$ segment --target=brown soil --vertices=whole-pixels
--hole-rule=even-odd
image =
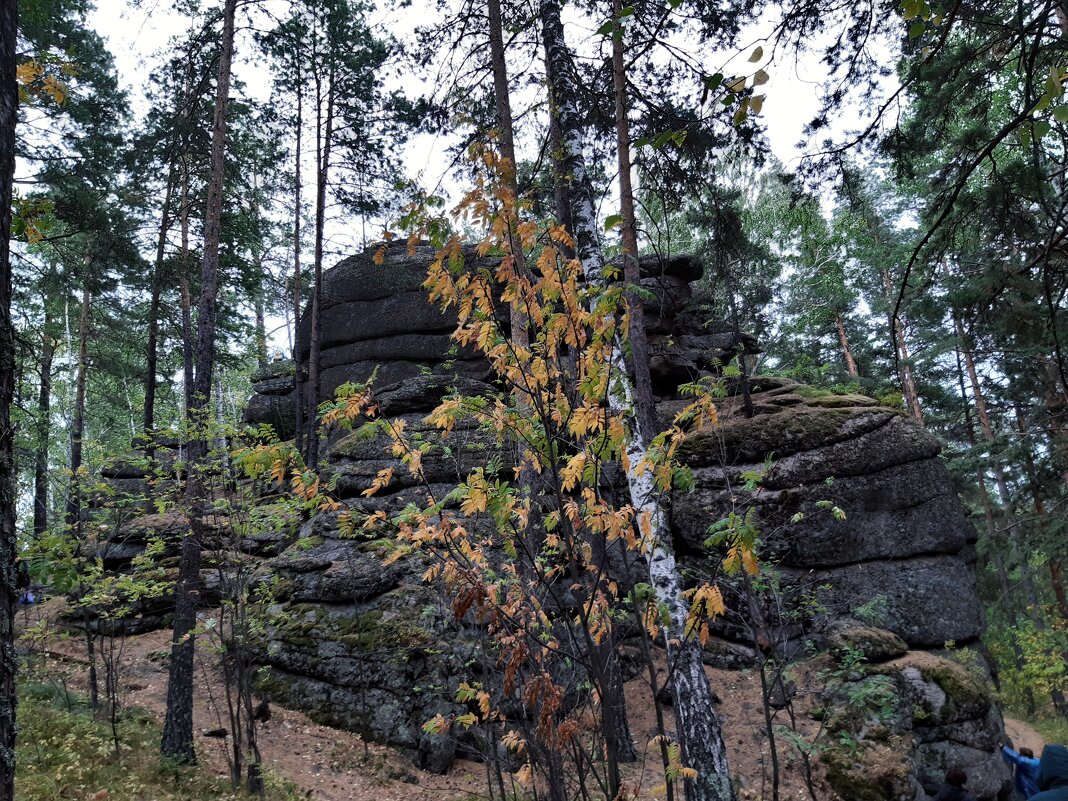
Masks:
[[[1042,753],[1045,743],[1043,736],[1025,722],[1007,716],[1004,720],[1006,734],[1015,749],[1018,750],[1022,747],[1029,747],[1036,756]]]
[[[486,766],[460,759],[444,777],[416,769],[403,751],[363,741],[358,735],[314,723],[304,713],[272,705],[272,717],[259,727],[259,743],[265,765],[272,774],[293,784],[301,795],[316,801],[393,801],[429,799],[448,801],[486,797]],[[709,669],[711,685],[723,701],[719,706],[731,769],[740,779],[739,801],[771,798],[770,755],[764,722],[758,675],[753,672]],[[159,631],[126,638],[120,660],[125,705],[146,709],[162,722],[165,708],[167,673],[165,665],[170,643],[170,631]],[[626,694],[631,731],[640,754],[639,762],[624,767],[624,781],[635,800],[665,799],[665,790],[658,746],[655,713],[647,683],[640,677],[626,684]],[[198,757],[205,768],[224,778],[229,775],[226,757],[226,740],[204,737],[202,732],[226,726],[223,689],[206,648],[199,648],[194,717]],[[54,630],[34,642],[33,648],[43,659],[39,670],[83,692],[88,681],[84,641],[76,636],[63,636]],[[805,771],[798,752],[779,738],[780,799],[811,799],[804,777]],[[816,797],[822,801],[836,798],[823,781],[818,760],[814,760]],[[62,602],[52,601],[34,609],[33,616],[46,622],[54,620]],[[809,737],[820,725],[803,716],[797,723]],[[674,723],[668,708],[666,729],[673,732]],[[775,725],[788,723],[783,712],[779,712]]]

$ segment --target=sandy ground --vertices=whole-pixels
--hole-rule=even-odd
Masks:
[[[358,735],[316,724],[301,712],[272,705],[272,717],[259,728],[259,742],[265,765],[275,775],[290,781],[304,796],[315,801],[392,801],[428,799],[456,801],[487,797],[485,765],[459,760],[444,777],[416,769],[403,751],[365,742]],[[723,702],[719,705],[732,773],[742,777],[740,801],[770,797],[770,759],[757,676],[747,672],[708,669],[712,686]],[[169,649],[170,631],[160,631],[127,638],[120,660],[125,705],[145,708],[161,721],[164,715],[167,673],[164,660]],[[631,732],[642,758],[624,768],[624,780],[636,800],[664,799],[664,783],[656,737],[656,719],[647,684],[639,677],[626,685]],[[205,737],[201,733],[225,725],[222,688],[206,648],[199,648],[194,720],[200,763],[221,777],[228,776],[225,740]],[[52,634],[37,641],[34,649],[45,657],[42,669],[83,691],[87,681],[84,640]],[[810,798],[796,750],[779,742],[780,798],[785,801]],[[32,611],[34,618],[53,620],[60,602],[53,601]],[[832,801],[834,795],[817,775],[815,788],[819,801]],[[798,723],[811,734],[819,724],[802,717]],[[674,730],[669,711],[667,730]]]
[[[1024,722],[1013,718],[1006,717],[1004,721],[1006,734],[1016,749],[1023,747],[1030,747],[1036,756],[1041,754],[1045,742],[1041,734]]]

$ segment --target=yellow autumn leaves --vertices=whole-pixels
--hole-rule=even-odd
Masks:
[[[74,66],[65,62],[54,64],[35,59],[30,59],[18,65],[16,69],[16,79],[19,86],[20,102],[26,103],[34,99],[49,99],[56,104],[64,104],[68,98],[69,92],[66,84],[59,76],[76,74]]]

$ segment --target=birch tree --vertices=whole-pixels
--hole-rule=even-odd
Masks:
[[[642,428],[642,420],[652,418],[650,410],[639,411],[634,404],[639,402],[624,362],[622,341],[617,343],[612,356],[616,374],[608,400],[613,411],[626,411],[631,424],[627,439],[627,478],[631,502],[636,511],[646,546],[650,581],[660,602],[668,607],[671,624],[665,634],[672,674],[671,687],[684,766],[696,770],[696,777],[685,782],[688,801],[724,801],[733,797],[726,752],[698,642],[683,635],[690,612],[675,554],[669,520],[650,473],[637,469],[644,462],[653,432]],[[601,248],[600,231],[583,147],[582,118],[578,105],[579,94],[557,0],[540,0],[539,10],[548,82],[552,105],[561,132],[562,158],[571,179],[569,190],[575,250],[587,281],[592,285],[603,284],[605,263]]]

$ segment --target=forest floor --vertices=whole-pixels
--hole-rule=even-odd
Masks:
[[[1010,717],[1005,717],[1004,721],[1006,734],[1018,751],[1022,747],[1029,747],[1037,755],[1041,754],[1045,741],[1042,735],[1026,722]]]
[[[356,734],[317,724],[302,713],[273,704],[271,719],[259,727],[259,744],[267,771],[289,787],[288,797],[321,801],[388,801],[431,799],[465,801],[487,797],[485,765],[459,759],[446,775],[436,775],[415,768],[404,751],[366,742]],[[712,685],[723,701],[719,706],[732,772],[741,778],[740,800],[770,797],[768,753],[758,676],[751,672],[708,669]],[[125,638],[118,658],[123,707],[143,709],[160,724],[164,717],[170,631],[157,631]],[[63,602],[54,600],[26,612],[22,627],[37,625],[41,631],[30,639],[36,658],[32,678],[85,693],[88,674],[84,640],[54,625]],[[194,722],[200,770],[222,778],[229,776],[225,739],[204,737],[202,732],[226,725],[220,673],[212,663],[210,649],[199,647]],[[663,772],[657,747],[655,714],[646,683],[637,678],[626,685],[631,732],[642,754],[638,763],[624,767],[624,782],[639,788],[638,799],[664,799]],[[795,751],[780,742],[780,796],[784,801],[812,798],[805,784],[803,767]],[[813,786],[820,801],[836,797],[817,774]],[[819,726],[805,716],[801,726]],[[667,729],[674,728],[668,711]]]

